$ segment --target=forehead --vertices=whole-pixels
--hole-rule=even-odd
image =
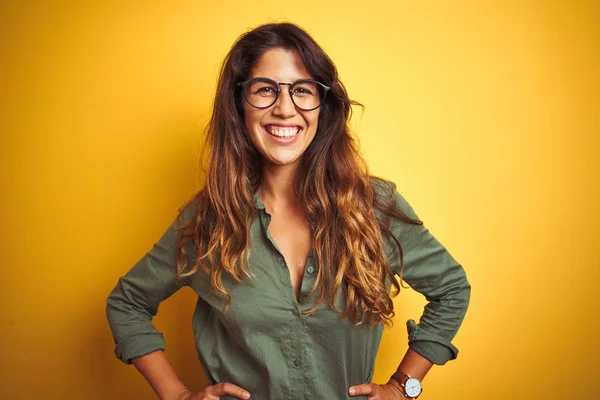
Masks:
[[[272,48],[265,52],[251,71],[250,78],[259,77],[266,77],[271,78],[279,82],[292,82],[299,79],[313,79],[313,77],[309,74],[298,53],[294,51],[280,48]]]

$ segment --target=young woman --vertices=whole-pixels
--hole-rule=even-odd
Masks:
[[[451,343],[461,324],[469,303],[470,287],[463,268],[427,230],[393,183],[370,175],[348,128],[352,104],[329,57],[307,33],[291,23],[263,25],[241,36],[226,57],[220,75],[206,146],[209,151],[204,188],[181,208],[178,217],[153,247],[118,283],[107,299],[107,315],[116,344],[115,355],[125,363],[133,363],[162,399],[341,399],[353,398],[386,399],[417,398],[422,391],[421,382],[433,364],[441,365],[457,357],[458,350]],[[163,352],[166,343],[151,322],[161,302],[185,285],[199,294],[193,320],[197,351],[209,384],[202,392],[192,393],[182,384]],[[385,385],[372,384],[374,363],[384,326],[394,316],[392,298],[400,289],[395,274],[429,299],[419,323],[407,322],[409,348],[394,374]]]

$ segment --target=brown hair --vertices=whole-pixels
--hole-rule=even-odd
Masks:
[[[302,29],[292,23],[275,23],[260,26],[240,36],[226,57],[221,68],[211,120],[208,125],[204,149],[208,151],[205,186],[180,211],[180,217],[191,204],[197,204],[196,214],[176,229],[181,232],[178,250],[178,277],[189,276],[202,267],[210,276],[212,290],[225,295],[229,304],[231,297],[222,283],[223,271],[240,283],[244,275],[249,276],[250,228],[256,213],[253,197],[261,181],[261,156],[251,142],[243,121],[242,97],[236,87],[237,82],[246,80],[263,53],[272,48],[281,48],[297,52],[313,78],[330,86],[330,90],[321,107],[316,135],[302,157],[294,185],[297,194],[304,204],[307,217],[311,221],[317,263],[328,268],[317,268],[316,281],[308,299],[317,294],[315,305],[306,313],[311,314],[329,297],[331,306],[345,317],[350,316],[355,323],[388,323],[393,315],[393,305],[384,280],[389,279],[398,293],[400,289],[384,253],[383,234],[391,235],[403,256],[401,245],[390,231],[390,217],[417,224],[423,223],[408,217],[397,207],[392,184],[388,185],[388,196],[379,196],[373,185],[376,180],[385,183],[382,179],[371,176],[348,126],[352,105],[361,105],[349,99],[332,61],[317,43]],[[189,260],[183,247],[193,239],[198,256],[190,272],[183,273]],[[337,310],[334,305],[336,294],[342,288],[346,295],[346,310]],[[380,211],[382,218],[377,218],[374,210]]]

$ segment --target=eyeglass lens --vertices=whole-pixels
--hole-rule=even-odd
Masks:
[[[245,98],[253,107],[264,108],[271,106],[276,102],[278,95],[278,88],[276,83],[268,79],[257,78],[250,81],[245,87]],[[316,83],[308,81],[298,81],[292,87],[292,99],[295,105],[299,108],[307,110],[317,108],[320,104],[322,96],[322,88]],[[283,86],[282,91],[286,90],[288,86]]]

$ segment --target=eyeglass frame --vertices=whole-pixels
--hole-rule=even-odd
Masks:
[[[322,83],[315,80],[309,79],[299,79],[292,83],[277,82],[271,78],[265,77],[255,77],[250,79],[236,84],[236,87],[242,87],[242,93],[245,100],[249,105],[255,108],[260,109],[265,109],[273,106],[277,101],[282,91],[281,85],[285,85],[289,86],[289,91],[290,97],[294,106],[301,110],[306,111],[312,111],[319,108],[323,103],[329,90],[332,88]],[[262,80],[260,79],[269,81],[273,83],[277,86],[277,93],[274,100],[270,105],[261,107],[253,105],[246,96],[245,89],[247,84],[255,80]],[[298,83],[306,83],[304,82],[314,83],[319,85],[324,90],[322,100],[321,98],[318,106],[310,109],[306,109],[298,106],[294,100],[293,89]]]

